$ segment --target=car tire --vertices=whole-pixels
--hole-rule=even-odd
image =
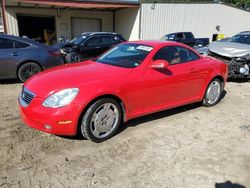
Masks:
[[[222,94],[223,88],[223,82],[217,78],[216,78],[212,80],[209,84],[206,90],[204,97],[202,101],[202,104],[207,107],[213,106],[220,102]]]
[[[31,77],[36,74],[42,71],[41,67],[36,63],[32,62],[28,62],[26,63],[25,63],[19,67],[17,74],[18,78],[21,82],[24,82]]]
[[[83,116],[81,122],[81,132],[83,136],[87,139],[97,143],[107,140],[115,134],[120,125],[122,117],[122,112],[121,108],[119,104],[116,100],[109,98],[103,98],[93,103],[87,110]]]
[[[68,63],[76,63],[81,61],[81,55],[79,53],[75,52],[70,52],[72,53],[67,54],[65,58],[67,64]]]

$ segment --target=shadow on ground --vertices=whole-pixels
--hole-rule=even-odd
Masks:
[[[246,188],[246,187],[237,183],[232,183],[231,181],[227,181],[223,183],[215,183],[215,188]]]
[[[171,116],[177,114],[187,111],[195,109],[202,106],[201,102],[196,103],[190,104],[187,105],[171,109],[155,113],[137,118],[134,119],[122,124],[115,135],[116,135],[122,132],[128,128],[130,127],[134,127],[146,122],[148,122]],[[78,132],[76,136],[60,136],[60,137],[73,140],[86,140],[82,135],[79,129],[78,128]],[[227,92],[224,90],[221,97],[223,99],[226,95]]]
[[[122,124],[118,130],[116,134],[116,135],[122,132],[128,128],[130,127],[134,127],[140,125],[140,124],[164,118],[177,114],[197,108],[202,106],[201,103],[193,103],[195,104],[191,104],[180,107],[159,112],[144,116],[134,119]],[[68,139],[77,140],[85,140],[85,139],[81,134],[79,129],[77,136],[58,136],[60,137]]]
[[[250,79],[248,78],[239,78],[235,79],[228,79],[228,82],[241,83],[246,83],[250,82]]]
[[[20,81],[13,79],[9,79],[7,80],[0,80],[0,85],[14,84],[22,83]]]
[[[138,125],[146,122],[153,121],[159,119],[164,118],[177,114],[187,111],[192,110],[198,108],[202,106],[201,102],[196,103],[190,104],[183,106],[167,110],[159,112],[144,116],[131,120],[125,123],[120,129],[117,133],[118,134],[123,131],[129,127],[134,127]],[[226,91],[224,90],[221,97],[223,99],[226,95]]]

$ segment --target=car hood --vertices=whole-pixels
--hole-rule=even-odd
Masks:
[[[250,53],[250,45],[246,44],[232,42],[226,41],[219,41],[215,42],[212,42],[209,46],[209,50],[214,53],[219,54],[219,55],[231,58],[236,57],[241,57],[246,55]]]
[[[86,61],[79,63],[73,64],[69,64],[50,69],[40,73],[34,76],[25,83],[24,85],[27,89],[31,91],[38,97],[46,97],[63,89],[70,88],[79,88],[84,87],[86,90],[87,84],[102,84],[105,79],[108,79],[117,81],[121,78],[128,76],[132,69],[113,66],[100,63],[97,63],[93,61]]]

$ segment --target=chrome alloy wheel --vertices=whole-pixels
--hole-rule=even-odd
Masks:
[[[79,62],[80,61],[80,57],[76,54],[74,54],[73,56],[72,54],[71,61],[72,62]]]
[[[216,103],[220,96],[221,92],[221,86],[220,82],[219,82],[216,80],[215,80],[211,82],[207,90],[206,97],[208,103],[212,105],[212,104]]]
[[[102,138],[106,137],[112,133],[114,129],[118,126],[119,114],[118,108],[113,104],[111,103],[105,103],[95,110],[95,111],[92,116],[91,121],[90,129],[93,135],[98,138]]]
[[[20,81],[24,82],[29,78],[34,75],[40,72],[42,71],[40,70],[42,70],[38,64],[31,62],[27,62],[29,63],[26,63],[20,66],[20,68],[18,70],[18,75],[17,75],[20,80]]]

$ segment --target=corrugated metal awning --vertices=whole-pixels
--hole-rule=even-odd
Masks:
[[[131,3],[125,2],[127,3],[117,2],[106,2],[100,1],[102,2],[92,1],[76,1],[50,0],[18,0],[19,3],[24,3],[33,4],[37,6],[42,5],[44,5],[56,7],[78,8],[85,9],[110,9],[129,8],[135,8],[139,7],[139,4],[135,3]]]

